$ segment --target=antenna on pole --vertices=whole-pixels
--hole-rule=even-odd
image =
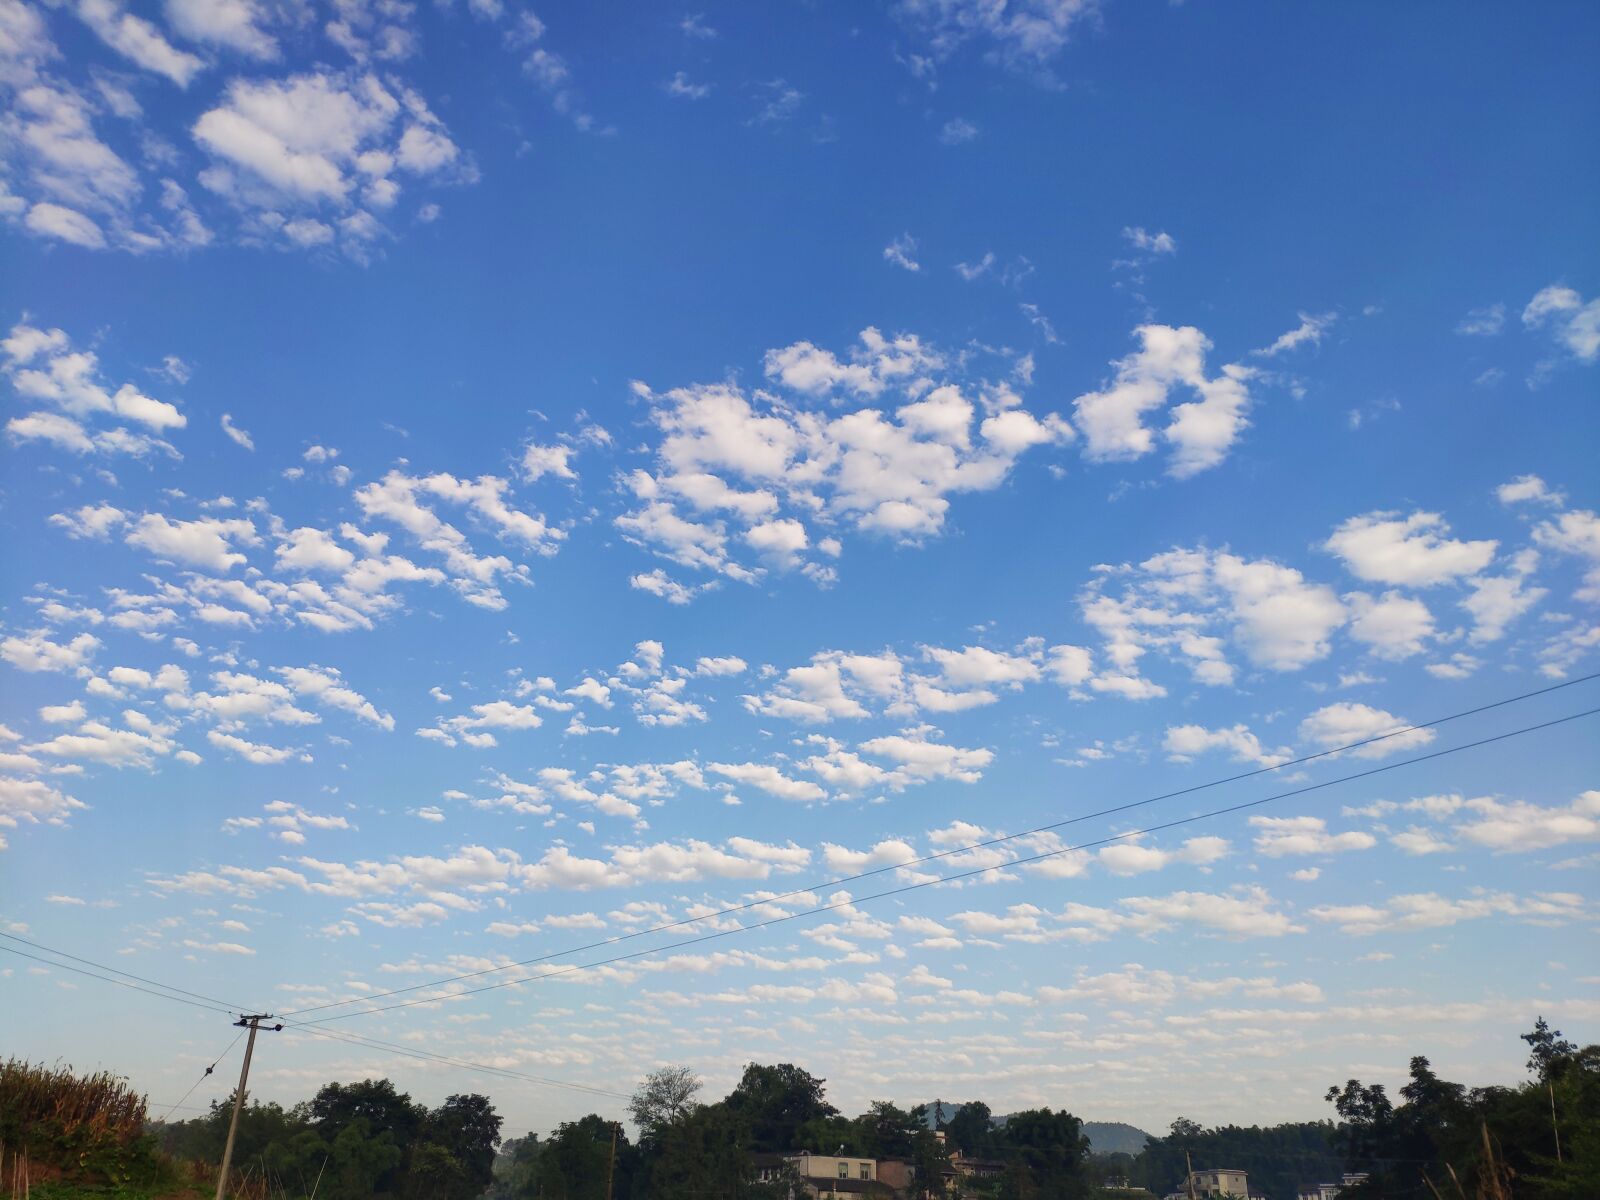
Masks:
[[[257,1032],[262,1027],[275,1032],[283,1030],[281,1022],[271,1026],[263,1026],[261,1022],[273,1019],[273,1014],[243,1014],[233,1025],[247,1029],[249,1033],[238,1086],[235,1095],[233,1109],[222,1162],[220,1167],[215,1200],[223,1200],[230,1171],[239,1119],[245,1098],[247,1081]]]

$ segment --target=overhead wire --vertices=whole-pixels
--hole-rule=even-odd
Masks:
[[[163,1123],[170,1117],[173,1111],[180,1107],[204,1080],[213,1074],[215,1069],[232,1050],[243,1036],[245,1032],[242,1028],[229,1044],[202,1073],[181,1097],[179,1101],[169,1106],[159,1121]]]
[[[1080,823],[1114,815],[1358,750],[1369,746],[1599,679],[1599,671],[1425,721],[1414,723],[1342,745],[1146,798],[1043,824],[1021,832],[1002,835],[734,905],[531,958],[375,993],[322,1003],[280,1014],[286,1018],[364,1003],[539,964],[767,906],[802,895],[1032,837]]]
[[[515,1069],[480,1063],[403,1046],[355,1034],[334,1031],[308,1025],[294,1026],[286,1025],[286,1031],[328,1038],[354,1045],[385,1050],[427,1062],[432,1062],[486,1074],[557,1087],[617,1099],[631,1099],[630,1095],[602,1087],[537,1075]]]
[[[296,1031],[350,1044],[390,1051],[424,1061],[430,1061],[464,1069],[615,1098],[628,1099],[628,1095],[596,1086],[573,1082],[409,1048],[357,1034],[312,1028],[298,1027]],[[236,1008],[218,1008],[202,1002],[206,997],[190,1000],[141,987],[107,975],[100,974],[0,944],[0,950],[54,967],[161,998],[229,1016],[243,1010]],[[165,1121],[175,1108],[180,1108],[199,1085],[232,1050],[243,1035],[243,1030],[159,1120]],[[128,974],[106,964],[77,956],[37,942],[14,938],[43,951],[118,974]],[[156,981],[134,976],[142,982],[171,991],[184,991]]]
[[[740,925],[672,943],[586,963],[574,964],[557,970],[437,996],[332,1015],[311,1021],[285,1023],[285,1027],[294,1032],[328,1038],[350,1044],[385,1050],[422,1061],[437,1063],[505,1078],[512,1078],[616,1098],[626,1098],[623,1094],[602,1088],[560,1080],[487,1064],[478,1063],[401,1046],[360,1035],[337,1033],[319,1027],[327,1023],[352,1017],[370,1015],[421,1005],[435,1005],[485,992],[542,980],[622,962],[635,960],[733,935],[765,928],[943,884],[971,878],[1014,867],[1027,865],[1071,853],[1111,844],[1219,817],[1385,773],[1405,767],[1497,743],[1599,714],[1598,707],[1566,715],[1435,751],[1267,796],[1254,799],[1099,839],[1053,849],[1036,854],[938,877],[916,881],[866,896],[839,901],[793,913],[785,913],[751,925]],[[235,1006],[217,1007],[225,1002],[139,976],[8,933],[0,933],[4,937],[73,961],[97,967],[112,974],[106,975],[76,967],[8,946],[0,945],[0,950],[57,968],[188,1006],[231,1016],[240,1009]],[[1352,749],[1384,738],[1377,737],[1341,749]],[[198,1085],[197,1081],[173,1108],[178,1107]],[[1485,707],[1494,707],[1513,702],[1514,698]],[[218,1061],[228,1053],[237,1042],[237,1036]],[[770,905],[774,901],[769,898],[757,903]],[[1149,801],[1122,806],[1124,810]],[[1541,689],[1529,696],[1555,689]],[[948,852],[930,858],[951,856]],[[1265,772],[1257,771],[1246,775],[1257,775]],[[141,988],[140,983],[152,985]],[[909,864],[898,864],[896,868]]]
[[[285,1021],[286,1027],[299,1028],[422,1005],[436,1005],[500,989],[643,958],[903,894],[1054,858],[1071,853],[1108,845],[1223,816],[1460,753],[1600,714],[1597,707],[1321,782],[1130,831],[977,868],[913,882],[862,897],[846,899],[792,913],[787,913],[748,925],[738,925],[667,944],[555,970],[444,994],[325,1016],[308,1021]]]
[[[109,971],[120,976],[198,1000],[222,1006],[236,1012],[245,1011],[241,1007],[224,1000],[169,985],[105,964],[82,958],[9,932],[0,931],[0,937],[46,951],[59,957]]]
[[[237,1009],[223,1008],[139,986],[121,979],[99,974],[11,947],[0,945],[0,951],[24,957],[53,967],[93,978],[164,999],[228,1016],[234,1016]]]

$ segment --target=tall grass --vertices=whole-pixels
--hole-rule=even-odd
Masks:
[[[44,1066],[13,1058],[0,1063],[0,1176],[4,1173],[4,1159],[23,1157],[70,1172],[101,1177],[116,1182],[153,1177],[162,1170],[152,1139],[145,1136],[146,1100],[123,1079],[105,1072],[79,1076],[67,1065]]]

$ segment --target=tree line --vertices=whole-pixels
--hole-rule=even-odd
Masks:
[[[666,1067],[647,1074],[629,1103],[630,1127],[596,1113],[563,1123],[547,1134],[500,1140],[502,1120],[486,1096],[456,1094],[430,1110],[382,1080],[326,1085],[312,1100],[289,1108],[252,1102],[243,1108],[234,1161],[242,1170],[253,1166],[285,1191],[337,1200],[475,1200],[789,1200],[794,1178],[763,1179],[760,1164],[798,1150],[870,1159],[902,1158],[914,1168],[917,1200],[945,1200],[952,1154],[989,1163],[981,1176],[961,1178],[961,1191],[995,1200],[1088,1200],[1110,1184],[1127,1184],[1127,1195],[1163,1195],[1182,1184],[1188,1165],[1244,1169],[1254,1192],[1273,1200],[1293,1200],[1299,1186],[1337,1179],[1343,1171],[1365,1172],[1369,1178],[1346,1195],[1351,1199],[1590,1200],[1600,1196],[1600,1046],[1577,1047],[1540,1018],[1527,1035],[1529,1079],[1515,1086],[1473,1087],[1441,1080],[1424,1057],[1410,1059],[1409,1080],[1392,1098],[1382,1085],[1351,1080],[1328,1089],[1333,1119],[1262,1127],[1204,1126],[1182,1117],[1138,1154],[1094,1154],[1077,1116],[1041,1107],[997,1117],[983,1101],[904,1107],[878,1100],[856,1116],[844,1116],[827,1098],[825,1081],[792,1064],[749,1064],[726,1097],[703,1103],[703,1083],[689,1067]],[[162,1148],[179,1158],[218,1160],[231,1111],[231,1096],[198,1119],[158,1127]]]

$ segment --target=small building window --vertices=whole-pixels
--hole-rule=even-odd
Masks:
[[[838,1164],[838,1177],[844,1179],[848,1179],[848,1163],[841,1160]]]
[[[871,1167],[869,1163],[863,1162],[859,1164],[859,1171],[860,1179],[864,1181],[871,1179]]]

